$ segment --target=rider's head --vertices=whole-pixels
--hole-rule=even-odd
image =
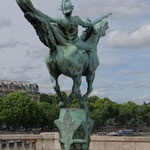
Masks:
[[[62,0],[62,2],[61,9],[64,15],[66,16],[70,16],[72,13],[72,11],[74,7],[71,2],[70,0]]]

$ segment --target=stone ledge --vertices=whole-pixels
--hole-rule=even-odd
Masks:
[[[122,136],[124,137],[120,136],[122,137],[118,136],[120,137],[112,136],[91,136],[91,142],[144,142],[148,143],[149,142],[150,144],[150,137],[130,137]]]

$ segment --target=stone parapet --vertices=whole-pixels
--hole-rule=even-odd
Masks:
[[[150,137],[125,137],[107,136],[91,136],[91,139],[90,150],[150,150]],[[6,146],[8,150],[10,140],[15,142],[13,143],[17,143],[17,141],[21,141],[22,145],[22,147],[24,147],[24,143],[29,143],[27,144],[31,147],[28,149],[37,150],[60,150],[59,138],[59,134],[57,133],[43,133],[39,134],[16,134],[4,135],[0,135],[0,143],[2,146],[2,141],[6,141]],[[16,144],[14,144],[14,149],[16,149]]]

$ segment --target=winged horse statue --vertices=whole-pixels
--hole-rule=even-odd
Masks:
[[[111,12],[93,21],[87,18],[87,21],[83,21],[77,16],[72,16],[72,12],[74,7],[70,0],[62,0],[61,9],[64,15],[64,18],[56,18],[50,17],[43,13],[39,10],[35,8],[30,0],[15,0],[23,12],[25,17],[31,24],[34,28],[42,43],[46,46],[50,48],[50,50],[45,59],[46,63],[53,85],[54,89],[60,98],[60,103],[59,103],[61,107],[70,107],[74,94],[78,97],[81,108],[86,108],[87,106],[85,102],[92,90],[92,86],[95,76],[95,72],[99,64],[99,60],[97,54],[97,45],[101,37],[106,35],[106,31],[108,28],[108,22],[103,19],[111,15]],[[60,87],[58,82],[58,78],[61,74],[65,75],[73,79],[73,84],[72,91],[67,100],[64,100],[62,95],[60,91]],[[88,86],[87,87],[87,92],[82,96],[80,91],[81,79],[85,75]],[[79,38],[78,34],[78,27],[79,25],[85,28],[85,29]]]

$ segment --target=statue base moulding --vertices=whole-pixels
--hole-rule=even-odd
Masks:
[[[90,138],[94,124],[94,121],[90,119],[89,115],[89,111],[87,109],[71,108],[67,108],[65,109],[61,109],[60,112],[59,119],[55,120],[55,122],[54,122],[57,127],[59,131],[60,139],[59,139],[61,147],[62,150],[89,150],[90,140]]]

